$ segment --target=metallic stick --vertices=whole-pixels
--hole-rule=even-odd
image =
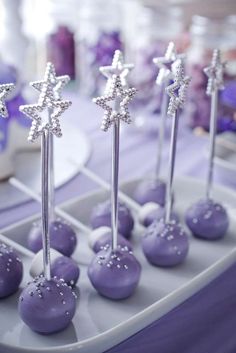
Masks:
[[[55,186],[54,167],[54,138],[53,134],[50,134],[49,139],[49,186],[49,219],[52,223],[55,218]],[[48,109],[48,116],[50,124],[51,122],[51,116],[53,112],[53,109],[49,108]]]
[[[49,224],[49,134],[50,134],[48,130],[44,130],[42,134],[41,141],[42,154],[41,155],[41,165],[42,183],[41,187],[42,201],[41,207],[42,227],[42,231],[43,253],[43,257],[44,275],[47,280],[51,280],[50,257],[50,247]]]
[[[176,151],[177,139],[178,127],[179,113],[177,109],[173,118],[170,146],[169,165],[168,176],[167,181],[166,202],[165,223],[169,223],[172,209],[172,204],[173,186],[173,182],[175,163]]]
[[[215,149],[215,145],[216,125],[217,117],[218,97],[218,90],[215,90],[211,95],[211,103],[210,124],[210,147],[209,162],[207,180],[206,193],[206,197],[208,200],[211,196],[213,180],[214,161]]]
[[[118,118],[114,123],[113,125],[112,148],[112,177],[111,198],[111,213],[112,235],[112,248],[114,251],[117,247],[118,231],[118,200],[119,178],[119,144],[120,126],[120,122]]]
[[[160,174],[162,158],[162,154],[164,138],[165,130],[165,124],[168,106],[169,99],[168,96],[165,91],[166,87],[170,84],[170,81],[163,83],[163,94],[161,106],[161,115],[160,119],[161,119],[159,131],[159,134],[157,142],[157,155],[156,174],[156,178],[157,180]]]

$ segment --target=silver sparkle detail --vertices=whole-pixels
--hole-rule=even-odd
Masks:
[[[175,44],[171,41],[168,46],[164,56],[163,57],[159,57],[153,58],[153,62],[157,67],[159,70],[156,80],[156,84],[161,86],[165,81],[168,81],[173,78],[174,74],[175,63],[179,60],[183,60],[185,58],[185,54],[177,54],[175,47]]]
[[[108,80],[107,85],[109,85],[113,75],[116,75],[120,77],[121,83],[123,87],[126,87],[127,85],[126,77],[134,67],[134,65],[132,64],[125,64],[122,52],[120,50],[116,50],[113,57],[112,65],[108,66],[104,66],[100,67],[100,71]]]
[[[0,116],[4,118],[7,118],[8,116],[8,111],[6,105],[6,101],[8,97],[11,93],[12,91],[15,87],[15,85],[11,83],[7,84],[1,84],[0,87]]]
[[[170,98],[167,114],[174,118],[175,115],[177,110],[183,107],[185,103],[186,99],[186,92],[190,82],[190,77],[184,75],[184,71],[183,64],[180,60],[176,69],[174,77],[174,82],[166,88],[166,91]]]
[[[93,99],[93,102],[106,111],[103,117],[102,122],[101,129],[106,132],[112,125],[114,123],[121,120],[128,124],[130,124],[132,120],[131,119],[130,114],[128,109],[128,105],[133,98],[137,91],[135,88],[130,88],[126,89],[122,86],[121,79],[119,75],[113,75],[109,84],[109,88],[104,96],[101,96]],[[107,102],[116,102],[115,106],[114,108],[108,105]]]
[[[211,64],[208,67],[204,68],[204,72],[207,76],[208,78],[208,82],[206,92],[207,95],[211,96],[213,92],[224,89],[224,77],[223,79],[224,71],[226,66],[226,62],[222,62],[221,58],[221,54],[220,50],[216,49],[213,52]]]

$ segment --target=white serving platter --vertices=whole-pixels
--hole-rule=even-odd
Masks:
[[[17,313],[17,298],[20,292],[6,299],[0,301],[0,310],[1,316],[0,327],[0,353],[32,352],[31,353],[41,352],[102,353],[136,333],[163,316],[205,286],[231,266],[236,260],[236,193],[229,189],[217,186],[214,190],[215,199],[220,200],[227,207],[230,217],[230,228],[225,238],[219,241],[209,242],[195,239],[190,235],[190,251],[185,263],[177,267],[166,269],[154,267],[147,263],[140,247],[140,227],[133,236],[134,253],[142,264],[142,274],[139,287],[131,298],[117,302],[106,299],[98,295],[92,287],[87,277],[87,265],[93,255],[87,244],[87,237],[83,234],[78,234],[79,240],[77,250],[73,256],[79,264],[81,271],[81,276],[79,282],[79,297],[77,311],[72,323],[64,332],[59,333],[48,336],[42,336],[33,332],[22,323]],[[29,279],[27,272],[32,254],[25,250],[27,235],[32,223],[38,217],[35,216],[2,230],[1,240],[5,239],[15,245],[24,262],[25,274],[21,289]],[[181,178],[175,181],[175,208],[182,218],[186,209],[190,204],[204,195],[204,184],[194,179],[186,178]],[[62,205],[64,210],[88,224],[92,207],[108,197],[107,192],[97,191],[80,198],[75,198]],[[121,189],[131,195],[138,181],[131,181],[122,184]]]

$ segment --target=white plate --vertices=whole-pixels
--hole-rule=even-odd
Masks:
[[[236,194],[231,190],[221,187],[216,187],[214,191],[215,198],[224,203],[230,211],[231,224],[228,234],[224,239],[214,242],[201,241],[190,236],[190,252],[185,263],[177,267],[169,269],[156,268],[148,264],[139,245],[139,234],[133,235],[134,252],[142,264],[142,274],[140,284],[133,297],[119,302],[115,302],[99,296],[92,287],[87,277],[87,264],[93,255],[88,247],[85,235],[79,233],[79,243],[74,257],[80,265],[81,271],[81,277],[79,282],[80,292],[77,311],[72,323],[68,329],[63,332],[49,336],[42,336],[33,332],[21,322],[16,309],[16,300],[20,293],[0,301],[0,307],[1,317],[5,319],[0,321],[0,352],[54,352],[101,353],[121,342],[161,317],[205,286],[234,263],[236,258],[236,236],[235,232],[236,226]],[[175,182],[176,199],[175,208],[182,217],[188,205],[204,194],[204,184],[193,179],[181,178]],[[63,208],[71,214],[84,222],[88,222],[92,206],[105,199],[108,195],[103,191],[98,191],[81,198],[72,200],[66,203]],[[27,234],[34,217],[8,228],[4,232],[8,239],[13,240],[19,244],[25,245]],[[122,189],[131,194],[138,181],[133,181],[123,184]],[[24,254],[23,259],[26,272],[31,254],[20,249]],[[22,288],[28,279],[27,273],[21,286]]]

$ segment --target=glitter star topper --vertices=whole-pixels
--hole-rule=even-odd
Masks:
[[[58,137],[62,136],[60,125],[59,118],[64,112],[71,105],[70,101],[61,99],[61,90],[69,80],[69,77],[67,76],[56,77],[55,72],[54,66],[50,63],[48,63],[46,68],[44,80],[40,81],[32,82],[31,84],[34,88],[40,92],[38,103],[34,104],[20,106],[20,111],[33,120],[30,130],[28,140],[33,142],[46,130]]]
[[[128,109],[128,105],[135,95],[137,91],[135,88],[129,88],[125,89],[122,85],[121,79],[120,75],[113,74],[107,83],[106,92],[104,96],[98,97],[93,99],[94,103],[101,107],[101,108],[105,110],[105,113],[102,120],[101,129],[106,132],[114,122],[118,119],[123,121],[127,123],[131,123],[131,119],[130,114]],[[111,107],[107,102],[113,102],[114,107]]]
[[[12,91],[15,87],[15,85],[11,83],[7,84],[1,84],[0,87],[0,116],[4,117],[2,118],[7,118],[8,116],[8,111],[6,105],[6,101]]]
[[[224,77],[223,79],[224,71],[226,66],[226,62],[222,62],[220,50],[216,49],[213,52],[212,60],[210,65],[204,69],[204,73],[206,74],[208,78],[208,82],[206,92],[206,94],[210,96],[215,91],[224,89]]]
[[[165,55],[162,57],[157,57],[153,59],[153,63],[156,65],[159,70],[156,80],[156,85],[162,85],[167,79],[167,81],[173,78],[173,70],[175,65],[178,60],[182,60],[185,58],[185,54],[178,54],[176,53],[175,44],[172,42],[170,42],[167,48]]]
[[[186,98],[186,92],[190,82],[190,77],[184,75],[184,70],[183,65],[181,61],[179,61],[178,65],[176,68],[174,76],[174,82],[166,88],[166,91],[170,98],[169,103],[167,114],[171,116],[175,116],[176,112],[179,108],[183,108]]]

